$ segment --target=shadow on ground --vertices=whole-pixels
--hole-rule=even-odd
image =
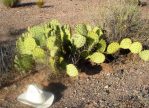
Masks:
[[[46,87],[43,89],[46,91],[52,92],[55,96],[55,102],[59,101],[62,97],[64,95],[61,93],[64,93],[62,92],[68,88],[63,84],[61,83],[51,83]]]

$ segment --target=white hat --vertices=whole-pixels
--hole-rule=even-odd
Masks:
[[[54,95],[51,93],[44,91],[43,91],[40,89],[35,85],[32,84],[28,86],[27,91],[21,94],[17,99],[19,101],[23,103],[31,106],[35,108],[47,108],[51,106],[54,100]]]

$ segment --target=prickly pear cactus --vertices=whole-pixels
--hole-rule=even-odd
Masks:
[[[50,56],[53,57],[54,57],[58,54],[59,48],[55,46],[56,47],[53,47],[50,51]]]
[[[141,59],[145,61],[149,61],[149,50],[144,50],[140,52],[139,55]]]
[[[37,58],[37,60],[40,59],[44,59],[46,56],[45,52],[42,48],[38,47],[36,47],[33,51],[33,53],[32,54],[34,59],[36,60]]]
[[[115,53],[119,50],[120,46],[118,42],[112,42],[112,43],[108,45],[107,49],[107,53],[110,54],[111,54]]]
[[[32,52],[37,45],[36,44],[35,39],[29,36],[23,37],[25,39],[22,39],[22,37],[17,40],[16,44],[17,50],[18,50],[20,54],[26,54],[31,55],[32,53]]]
[[[77,26],[76,24],[75,31],[78,35],[79,34],[86,36],[88,32],[87,28],[85,24],[78,24]]]
[[[129,49],[132,43],[131,39],[130,38],[126,38],[122,40],[120,44],[120,48],[127,49]]]
[[[74,67],[76,66],[72,64],[68,64],[66,67],[66,72],[70,77],[74,77],[78,76],[78,71],[76,67]]]
[[[54,49],[53,48],[56,44],[56,36],[50,36],[47,40],[47,48],[50,50]]]
[[[90,61],[94,62],[95,63],[99,63],[97,64],[102,63],[105,61],[105,55],[99,52],[96,52],[91,55],[86,58],[91,60]]]
[[[83,36],[79,34],[75,34],[72,38],[72,43],[77,47],[75,48],[80,48],[84,46],[86,42],[86,37]]]
[[[141,52],[142,48],[142,44],[139,42],[135,42],[131,44],[130,48],[129,48],[132,53],[136,54]]]
[[[103,52],[102,53],[106,50],[107,44],[106,46],[106,41],[103,39],[102,38],[99,42],[97,47],[98,47],[97,51],[99,52]]]
[[[14,63],[16,65],[14,65],[18,71],[24,72],[29,70],[32,69],[33,65],[33,60],[31,55],[20,55],[22,56],[17,57],[19,56],[15,56]]]
[[[97,33],[99,37],[103,35],[103,34],[102,30],[98,27],[94,27],[93,30],[93,32]]]

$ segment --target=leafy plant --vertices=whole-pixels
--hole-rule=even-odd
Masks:
[[[37,0],[36,2],[37,6],[41,8],[44,4],[44,0]]]
[[[12,7],[16,5],[19,1],[20,0],[1,0],[2,3],[7,7]]]

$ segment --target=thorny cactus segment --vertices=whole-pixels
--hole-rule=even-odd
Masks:
[[[86,37],[83,36],[79,34],[75,34],[72,38],[72,43],[77,47],[75,48],[80,48],[84,46],[86,42]]]
[[[36,46],[36,42],[35,42],[34,38],[30,37],[31,36],[28,36],[24,37],[22,39],[22,37],[17,40],[16,44],[17,50],[18,50],[20,54],[26,54],[31,55],[32,53],[32,52]]]
[[[69,76],[74,77],[78,76],[78,71],[76,67],[74,67],[76,66],[72,64],[68,64],[66,67],[66,72]]]
[[[44,50],[42,48],[38,47],[36,47],[33,51],[32,56],[33,54],[33,58],[36,60],[37,59],[44,59],[46,55]]]
[[[78,35],[79,34],[86,36],[88,32],[87,28],[85,24],[78,24],[77,26],[76,24],[75,31]]]
[[[115,53],[119,50],[120,46],[118,42],[112,42],[112,43],[108,45],[107,49],[107,53],[110,54],[111,54]]]
[[[130,48],[129,48],[132,53],[136,54],[141,52],[142,48],[142,44],[139,42],[135,42],[131,44]]]
[[[140,52],[139,55],[141,59],[145,61],[149,61],[149,50],[144,50]]]
[[[131,39],[129,38],[125,38],[121,41],[120,46],[121,48],[125,49],[129,49],[132,43]]]
[[[56,44],[56,36],[50,36],[47,40],[47,48],[50,50],[54,49],[53,48]]]
[[[105,55],[99,52],[96,52],[91,55],[86,58],[91,60],[89,61],[91,61],[98,64],[101,63],[103,63],[105,60]]]
[[[103,53],[106,49],[107,45],[105,40],[103,39],[101,39],[98,44],[98,49],[96,50]]]
[[[23,55],[19,56],[15,56],[14,62],[15,64],[16,69],[19,71],[24,72],[29,70],[32,69],[33,65],[33,60],[31,55]]]

